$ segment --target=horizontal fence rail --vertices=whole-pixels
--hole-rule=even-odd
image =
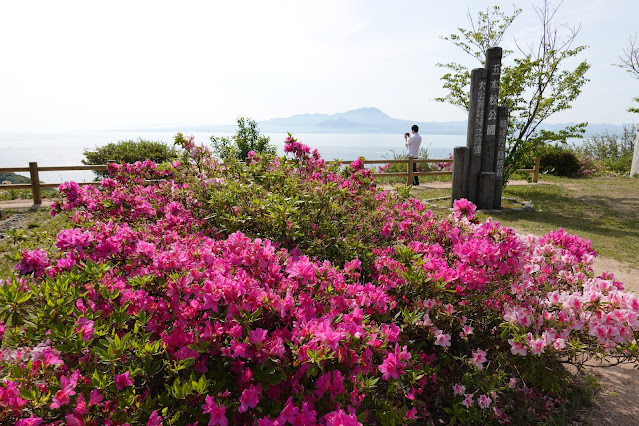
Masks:
[[[50,166],[42,167],[38,166],[37,162],[30,162],[28,167],[0,168],[0,173],[21,172],[30,172],[31,184],[0,184],[0,190],[31,189],[33,197],[34,205],[42,205],[42,199],[41,188],[57,188],[61,183],[41,183],[39,180],[39,172],[52,171],[84,171],[88,170],[97,171],[102,171],[107,170],[107,165],[84,165],[62,166]],[[406,159],[380,160],[362,160],[363,165],[390,164],[407,164],[407,172],[370,173],[372,177],[407,177],[407,185],[411,185],[415,176],[433,176],[452,175],[452,171],[439,171],[413,172],[413,164],[446,163],[453,163],[453,159],[421,159],[410,157]],[[517,172],[533,174],[532,181],[538,183],[540,164],[540,158],[537,156],[534,168],[528,169],[518,169]],[[349,164],[353,161],[340,160],[328,162],[343,164]],[[77,184],[82,185],[100,185],[100,182],[85,182]]]

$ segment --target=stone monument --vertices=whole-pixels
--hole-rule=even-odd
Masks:
[[[508,126],[508,107],[498,106],[501,67],[502,49],[498,47],[487,49],[485,67],[471,70],[470,99],[466,147],[455,147],[453,157],[453,177],[451,206],[455,199],[465,198],[474,203],[481,209],[500,209],[503,178],[506,139]]]

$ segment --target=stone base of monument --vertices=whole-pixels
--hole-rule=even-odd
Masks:
[[[501,209],[479,209],[476,210],[488,214],[496,214],[527,211],[532,211],[534,207],[531,201],[521,201],[514,198],[501,197]],[[427,208],[433,210],[437,209],[442,210],[451,210],[451,197],[448,196],[434,198],[421,200]]]

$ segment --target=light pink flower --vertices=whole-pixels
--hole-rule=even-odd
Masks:
[[[451,338],[450,334],[444,334],[441,330],[437,330],[435,334],[435,345],[437,345],[445,347],[450,347],[451,345]]]
[[[486,356],[486,352],[480,349],[477,349],[477,351],[473,351],[472,354],[472,358],[471,360],[479,370],[483,369],[483,365],[487,360]]]
[[[530,349],[531,353],[538,356],[545,351],[544,349],[545,343],[543,338],[537,338],[539,339],[535,339],[530,342]]]
[[[464,325],[462,328],[462,330],[459,334],[461,338],[466,337],[471,334],[473,333],[474,328],[468,325]]]
[[[508,342],[511,346],[511,353],[514,355],[518,355],[525,356],[527,353],[527,348],[520,342],[515,342],[513,339],[509,339]]]
[[[485,409],[489,407],[492,401],[490,398],[483,394],[479,396],[478,402],[477,402],[480,408]]]
[[[464,385],[456,384],[453,386],[454,394],[457,395],[461,395],[465,393],[466,389]]]
[[[473,399],[473,395],[471,394],[465,394],[465,397],[461,404],[465,406],[466,408],[470,408],[472,405],[474,401]]]

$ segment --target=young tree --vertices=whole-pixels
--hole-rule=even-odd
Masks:
[[[214,152],[222,159],[229,159],[234,158],[242,161],[246,160],[250,151],[274,155],[276,152],[276,147],[270,144],[270,138],[261,134],[255,121],[249,118],[239,117],[237,120],[238,126],[238,130],[236,134],[230,138],[226,137],[219,137],[211,136],[210,140],[212,144]]]
[[[514,57],[502,67],[500,94],[500,104],[509,107],[509,128],[507,140],[504,176],[504,183],[516,169],[522,167],[536,155],[540,148],[549,143],[566,142],[566,138],[582,136],[587,122],[570,126],[558,131],[540,130],[540,124],[557,112],[568,109],[581,92],[582,86],[589,80],[584,76],[590,66],[585,60],[573,68],[568,66],[570,59],[578,55],[586,46],[572,47],[581,28],[558,27],[554,22],[558,7],[554,8],[545,0],[541,7],[534,7],[541,24],[541,33],[538,40],[524,46],[517,42],[517,56],[514,51],[504,50],[504,58]],[[513,22],[522,11],[516,8],[511,16],[506,14],[497,6],[481,12],[474,19],[469,12],[470,29],[458,28],[459,33],[444,37],[484,66],[486,48],[498,45]],[[470,68],[464,64],[452,62],[437,65],[450,71],[442,77],[444,89],[449,90],[446,95],[435,100],[450,103],[468,111],[469,105]]]
[[[635,33],[634,37],[629,35],[629,47],[623,50],[623,54],[620,58],[621,63],[616,65],[621,68],[632,74],[633,74],[634,78],[639,79],[639,45],[637,41],[637,36]],[[633,107],[629,108],[629,112],[639,113],[639,107]],[[639,97],[632,99],[639,104]]]

